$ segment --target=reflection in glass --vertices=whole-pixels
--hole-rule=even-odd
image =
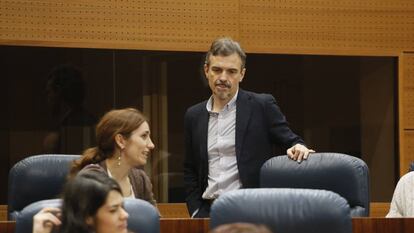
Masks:
[[[50,126],[50,130],[43,141],[43,145],[45,153],[71,154],[79,153],[85,148],[91,147],[94,142],[94,126],[96,123],[96,118],[84,108],[85,88],[82,73],[79,69],[72,65],[66,64],[55,67],[49,75],[46,86],[47,102],[51,117]]]

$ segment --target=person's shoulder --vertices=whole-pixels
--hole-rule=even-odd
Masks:
[[[414,171],[407,173],[400,178],[397,184],[396,189],[403,190],[407,189],[413,190],[414,188]]]
[[[239,93],[241,96],[241,97],[245,96],[249,99],[254,101],[261,102],[274,101],[274,96],[268,93],[258,93],[250,91],[242,90],[240,90]]]
[[[93,171],[103,173],[107,173],[103,167],[98,164],[89,164],[87,165],[80,170],[79,173]]]
[[[203,101],[191,106],[187,109],[186,114],[194,114],[202,111],[206,109],[207,100],[206,100],[204,101]]]
[[[205,108],[206,104],[207,104],[207,100],[200,102],[189,107],[188,110],[196,110],[200,109]]]
[[[400,182],[413,182],[414,184],[414,171],[410,171],[412,172],[409,172],[404,175],[400,178]]]

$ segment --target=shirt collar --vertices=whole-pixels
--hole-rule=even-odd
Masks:
[[[238,91],[240,90],[237,90],[237,91],[233,97],[224,107],[222,111],[231,109],[235,107],[236,107],[236,102],[238,95]],[[206,105],[206,108],[208,112],[212,112],[213,102],[213,95],[211,95]]]

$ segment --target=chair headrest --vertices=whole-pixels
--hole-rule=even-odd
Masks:
[[[19,211],[31,203],[41,200],[57,198],[61,191],[66,180],[67,175],[69,171],[71,162],[81,157],[77,155],[47,154],[49,155],[38,155],[25,158],[14,165],[9,172],[8,191],[8,199],[9,219],[14,220],[18,211]]]
[[[315,153],[310,155],[308,159],[300,163],[300,164],[288,158],[288,156],[278,156],[270,159],[261,167],[260,182],[260,187],[267,188],[298,188],[321,189],[329,190],[339,194],[347,200],[351,207],[352,216],[368,216],[369,212],[369,171],[365,162],[358,158],[348,155],[336,153]]]
[[[42,209],[46,207],[52,207],[61,208],[62,203],[61,199],[50,199],[48,200],[44,200],[36,202],[33,203],[24,208],[16,217],[16,221],[15,232],[18,233],[32,233],[33,227],[33,216],[39,212]]]
[[[129,216],[128,221],[128,229],[134,232],[145,233],[160,233],[160,225],[159,216],[158,212],[155,207],[150,204],[146,201],[138,199],[130,198],[124,198],[124,209],[128,212]],[[32,203],[23,209],[18,215],[16,219],[16,224],[15,233],[31,233],[33,224],[33,216],[37,213],[42,209],[46,207],[54,207],[61,208],[62,203],[61,199],[52,199],[48,200],[44,200]]]
[[[334,192],[323,190],[301,189],[281,189],[264,188],[260,189],[245,189],[229,192],[221,196],[213,203],[210,216],[211,218],[210,224],[211,228],[217,227],[218,225],[239,222],[244,222],[267,225],[273,232],[282,233],[295,233],[299,232],[316,233],[348,233],[352,232],[352,224],[349,205],[346,200]]]
[[[128,222],[128,229],[134,232],[143,233],[160,233],[160,225],[159,214],[156,208],[148,202],[140,199],[130,198],[124,198],[124,206],[129,215]]]

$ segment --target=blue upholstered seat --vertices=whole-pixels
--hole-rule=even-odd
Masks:
[[[41,200],[56,198],[61,192],[70,168],[70,164],[75,159],[77,159],[81,156],[77,155],[47,154],[49,155],[38,155],[25,158],[14,165],[9,172],[8,191],[8,203],[9,219],[14,220],[22,209],[31,203]]]
[[[323,190],[301,189],[261,188],[259,189],[244,189],[228,192],[219,197],[212,205],[210,227],[214,228],[220,225],[225,224],[239,222],[243,222],[259,224],[263,224],[276,233],[352,233],[352,224],[349,205],[346,200],[334,192]]]
[[[349,155],[334,153],[314,153],[306,160],[300,163],[300,164],[290,159],[286,156],[280,156],[269,159],[261,168],[260,181],[260,187],[265,188],[301,188],[329,190],[337,193],[348,201],[351,209],[351,216],[355,217],[360,216],[368,216],[370,199],[369,190],[369,173],[367,165],[360,159]]]
[[[160,229],[159,214],[155,207],[143,200],[131,198],[126,198],[124,201],[124,206],[129,215],[128,222],[128,229],[134,232],[141,233],[159,233]],[[56,207],[60,208],[62,203],[61,199],[49,199],[35,202],[24,208],[16,218],[16,224],[15,233],[32,233],[33,217],[38,212],[45,207]]]

